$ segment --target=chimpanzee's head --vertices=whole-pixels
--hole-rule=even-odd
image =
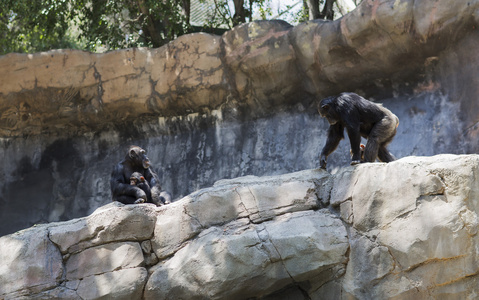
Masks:
[[[141,166],[145,169],[149,169],[150,163],[149,159],[146,155],[146,151],[140,147],[136,146],[130,146],[128,156],[129,160],[133,162],[134,165]]]
[[[130,177],[130,185],[136,186],[137,185],[140,183],[144,183],[145,182],[145,178],[143,177],[141,173],[137,172],[133,172],[131,176]]]
[[[323,99],[319,102],[318,107],[318,111],[321,116],[327,118],[328,121],[330,125],[335,125],[339,120],[338,114],[337,113],[335,109],[335,102],[336,98],[335,96],[331,96]]]

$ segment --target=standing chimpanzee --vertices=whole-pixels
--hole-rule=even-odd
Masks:
[[[387,150],[386,146],[391,142],[395,135],[399,122],[398,117],[380,104],[373,103],[354,93],[343,93],[337,96],[332,96],[321,100],[318,106],[318,111],[322,117],[326,117],[330,125],[328,132],[328,137],[320,157],[320,167],[326,169],[327,158],[337,147],[341,139],[344,139],[344,128],[347,132],[349,137],[351,147],[352,157],[351,165],[357,164],[361,162],[361,147],[360,149],[361,136],[368,139],[364,152],[364,162],[374,162],[378,157],[381,162],[387,162],[394,161],[396,158]]]
[[[137,146],[130,146],[127,154],[123,160],[114,167],[111,175],[110,184],[112,193],[113,201],[118,201],[124,204],[133,204],[140,199],[144,199],[147,203],[153,203],[157,205],[161,205],[163,204],[160,198],[161,187],[159,183],[159,179],[156,173],[150,169],[150,163],[145,150]],[[146,192],[136,185],[132,185],[130,180],[134,172],[138,172],[143,177],[151,192],[151,196],[148,196]]]

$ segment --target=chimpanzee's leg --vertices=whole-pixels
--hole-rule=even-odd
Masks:
[[[328,156],[336,149],[344,135],[343,130],[344,132],[344,127],[340,124],[338,123],[334,125],[330,125],[328,132],[328,137],[326,143],[321,152],[320,157],[320,168],[325,169],[326,169],[327,159]]]
[[[137,199],[136,197],[125,195],[120,195],[115,198],[115,200],[124,204],[134,204]]]
[[[371,135],[368,137],[368,141],[366,145],[364,156],[364,162],[375,162],[378,155],[379,147],[378,137]]]
[[[384,162],[389,162],[395,160],[394,156],[390,154],[386,147],[392,140],[396,133],[396,129],[398,122],[398,118],[394,115],[386,115],[381,121],[375,124],[370,133],[368,137],[368,141],[365,149],[364,158],[364,162],[374,162],[378,156],[380,160]]]
[[[382,162],[390,162],[396,160],[395,156],[390,153],[387,149],[385,145],[381,146],[380,147],[378,153],[378,159]]]

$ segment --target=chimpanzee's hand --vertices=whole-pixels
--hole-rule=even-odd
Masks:
[[[320,160],[320,168],[322,169],[326,169],[327,161],[327,157],[325,155],[321,155]]]
[[[359,164],[362,162],[359,160],[352,160],[350,164],[353,165]]]
[[[142,189],[138,188],[136,188],[136,195],[135,195],[137,199],[141,198],[145,200],[147,200],[147,198],[146,194]]]
[[[134,204],[138,204],[145,203],[145,199],[141,198],[137,199],[134,203]]]

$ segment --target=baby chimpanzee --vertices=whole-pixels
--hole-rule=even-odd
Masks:
[[[136,204],[143,203],[148,202],[146,201],[151,202],[151,192],[149,184],[148,184],[143,176],[138,172],[134,172],[130,177],[130,185],[135,186],[136,186],[145,192],[146,197],[144,198],[139,198],[133,203]]]

